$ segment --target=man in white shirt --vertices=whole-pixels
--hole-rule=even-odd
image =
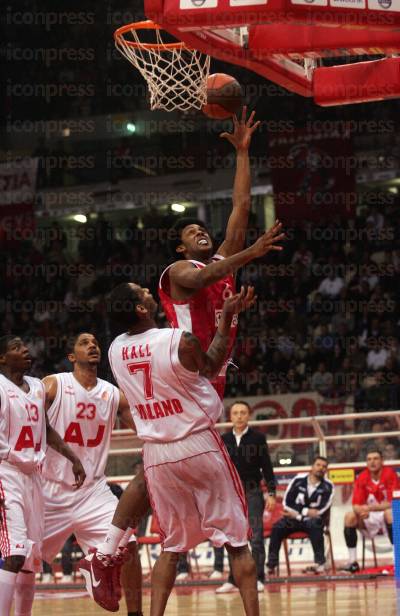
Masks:
[[[257,592],[264,592],[265,574],[265,551],[263,529],[263,515],[265,506],[268,512],[274,509],[276,501],[275,495],[276,489],[276,482],[265,436],[262,432],[249,426],[251,411],[250,405],[246,401],[236,400],[230,408],[230,417],[234,429],[223,434],[222,438],[230,456],[238,472],[244,488],[249,515],[249,521],[252,532],[251,543],[252,554],[257,566]],[[216,590],[218,594],[228,593],[238,591],[231,570],[228,581]],[[262,479],[266,482],[268,493],[266,503],[260,484]]]
[[[344,285],[344,279],[336,275],[332,268],[330,275],[323,279],[318,288],[318,292],[322,294],[323,296],[331,298],[336,298],[340,293]]]
[[[367,367],[371,370],[378,370],[384,367],[387,360],[389,356],[389,351],[382,346],[375,342],[373,346],[370,350],[367,355]]]

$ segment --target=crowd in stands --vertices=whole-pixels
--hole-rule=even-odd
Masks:
[[[236,397],[316,391],[328,399],[351,399],[350,405],[359,411],[398,409],[400,401],[399,363],[400,355],[399,289],[396,282],[400,273],[399,223],[396,211],[397,203],[393,202],[383,210],[365,208],[355,220],[337,220],[289,229],[284,251],[249,265],[240,272],[238,282],[254,284],[259,300],[255,311],[241,316],[235,354],[228,375],[227,395]],[[117,239],[116,231],[104,215],[98,215],[97,220],[81,226],[80,239],[73,249],[67,231],[56,222],[47,228],[47,239],[41,242],[20,241],[3,249],[1,255],[2,302],[1,307],[1,334],[12,331],[29,339],[31,351],[35,358],[34,375],[39,376],[68,368],[63,346],[67,337],[78,330],[86,330],[96,334],[104,351],[103,376],[109,377],[105,351],[110,340],[107,322],[106,294],[121,280],[135,280],[150,287],[156,294],[159,275],[170,259],[166,243],[159,239],[150,241],[151,230],[169,227],[173,219],[159,217],[153,209],[142,222],[143,228],[139,229],[133,218],[123,241]],[[383,449],[398,448],[395,440],[381,443]],[[255,226],[249,230],[253,235],[258,232]]]
[[[236,395],[264,393],[285,393],[314,390],[326,396],[355,395],[357,409],[368,408],[368,401],[364,392],[379,385],[385,388],[385,400],[375,402],[382,408],[392,408],[398,389],[399,348],[398,293],[395,282],[400,266],[397,234],[398,222],[394,207],[388,209],[384,215],[373,208],[354,221],[333,221],[325,226],[311,226],[296,231],[294,240],[288,242],[280,260],[283,274],[260,276],[250,267],[242,272],[242,280],[255,283],[260,299],[259,314],[243,317],[240,325],[242,333],[236,352],[240,372],[249,375],[245,383],[236,385]],[[260,315],[261,323],[269,324],[260,338]],[[359,237],[354,241],[344,241],[351,235]],[[323,237],[333,240],[324,242]]]

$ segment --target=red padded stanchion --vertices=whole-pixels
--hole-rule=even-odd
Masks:
[[[321,106],[328,106],[349,104],[382,100],[400,97],[400,58],[386,58],[384,59],[337,66],[316,68],[313,75],[314,101]]]

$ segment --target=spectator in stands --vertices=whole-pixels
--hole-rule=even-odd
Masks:
[[[373,421],[368,429],[371,433],[371,438],[365,443],[364,450],[366,456],[369,451],[376,449],[383,452],[384,448],[389,441],[389,439],[385,437],[377,436],[376,435],[383,432],[389,432],[394,429],[391,423],[389,418],[383,418],[381,419],[377,419]]]
[[[381,451],[377,449],[371,449],[367,455],[367,468],[358,475],[355,482],[352,502],[353,510],[345,514],[344,525],[344,534],[349,553],[349,563],[342,569],[355,574],[360,568],[357,559],[357,529],[371,538],[381,532],[388,535],[390,541],[393,545],[392,520],[392,495],[394,490],[400,488],[400,483],[396,473],[391,467],[385,467]]]
[[[237,400],[230,406],[230,418],[233,425],[232,430],[222,435],[223,440],[230,456],[238,472],[244,488],[248,509],[249,521],[252,532],[251,544],[252,554],[256,562],[258,578],[257,587],[259,592],[264,592],[265,572],[265,551],[263,531],[263,515],[265,504],[263,493],[260,486],[262,477],[266,484],[268,492],[266,506],[270,512],[274,509],[276,501],[275,496],[276,482],[265,436],[264,434],[249,426],[251,408],[247,402]],[[231,569],[228,580],[215,591],[221,594],[239,591],[234,582]]]
[[[326,370],[326,366],[324,362],[320,362],[318,365],[318,368],[316,372],[314,372],[311,378],[311,389],[323,395],[327,394],[331,387],[333,382],[333,377],[332,373]]]
[[[315,565],[306,570],[315,573],[323,573],[325,569],[325,556],[323,531],[333,499],[334,485],[325,477],[329,463],[326,458],[321,456],[316,456],[309,473],[296,475],[289,485],[285,493],[283,501],[284,511],[283,517],[274,524],[270,539],[267,568],[269,575],[274,575],[279,561],[279,553],[282,541],[294,532],[305,532],[309,537],[313,548]]]
[[[367,367],[371,370],[378,370],[384,367],[387,360],[389,356],[389,350],[385,349],[381,341],[372,340],[372,347],[369,351],[367,355]]]
[[[341,277],[336,275],[333,267],[332,266],[329,275],[322,280],[318,288],[318,292],[325,297],[334,298],[338,297],[344,285],[344,281]]]
[[[367,218],[366,221],[367,224],[371,224],[377,231],[381,231],[385,225],[385,221],[384,217],[379,211],[377,207],[371,207],[370,209],[370,213]]]
[[[390,439],[385,445],[383,451],[383,456],[384,460],[394,460],[398,459],[399,454],[398,447],[398,443],[394,440],[396,439]]]
[[[313,260],[313,255],[308,246],[306,242],[301,242],[298,249],[293,255],[291,263],[295,264],[299,263],[305,267],[309,271],[311,267]]]

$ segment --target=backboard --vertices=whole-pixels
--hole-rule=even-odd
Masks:
[[[145,0],[146,16],[189,46],[218,59],[245,67],[300,95],[311,96],[321,105],[344,104],[400,97],[400,58],[395,57],[400,51],[400,0]],[[332,60],[325,66],[326,58],[347,58],[346,61]],[[367,56],[366,61],[360,62],[363,56]]]

